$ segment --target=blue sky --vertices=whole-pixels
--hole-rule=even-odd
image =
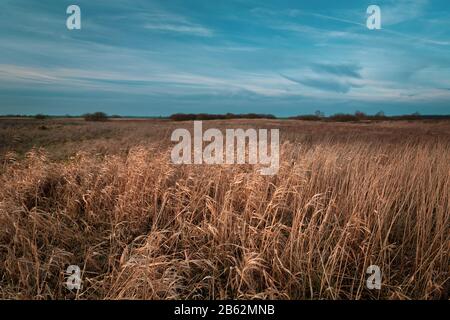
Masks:
[[[313,113],[316,109],[328,113],[363,111],[371,114],[382,110],[389,115],[419,112],[423,114],[450,114],[450,3],[446,0],[365,0],[327,1],[286,0],[268,1],[236,0],[219,1],[177,0],[154,1],[134,0],[70,0],[2,0],[0,6],[0,114],[32,114],[41,113],[57,115],[102,111],[112,114],[151,116],[166,115],[177,112],[240,113],[254,112],[275,114],[281,116]],[[73,3],[79,5],[82,13],[82,29],[70,31],[66,28],[66,8]],[[367,30],[366,25],[366,9],[372,3],[381,7],[382,30]]]

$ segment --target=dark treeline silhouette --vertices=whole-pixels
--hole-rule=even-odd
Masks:
[[[386,116],[382,110],[374,115],[368,115],[360,111],[356,111],[354,114],[342,113],[338,113],[327,117],[320,111],[316,111],[314,115],[302,115],[291,117],[289,118],[294,119],[312,121],[319,121],[324,120],[342,122],[349,122],[365,120],[387,120],[392,118]]]
[[[97,112],[93,113],[88,113],[83,115],[83,118],[87,121],[106,121],[108,120],[108,116],[106,113],[102,112]]]
[[[393,116],[388,116],[382,111],[379,112],[373,115],[366,114],[360,111],[356,111],[354,114],[344,113],[338,113],[333,115],[327,116],[320,111],[316,111],[315,114],[294,116],[286,118],[289,119],[311,121],[324,121],[347,122],[370,121],[397,120],[439,120],[450,119],[450,115],[421,115],[417,112],[412,114]],[[246,114],[234,114],[230,113],[224,114],[188,114],[178,113],[170,116],[169,119],[173,121],[211,120],[226,119],[279,119],[273,115],[267,114],[256,114],[252,113]]]
[[[327,116],[321,111],[317,111],[313,114],[300,115],[280,118],[270,114],[258,114],[254,113],[240,114],[226,113],[228,114],[205,114],[207,113],[191,114],[177,113],[167,117],[143,117],[135,116],[125,117],[117,115],[109,115],[103,112],[88,113],[80,116],[67,115],[63,116],[54,116],[42,114],[30,115],[12,115],[0,115],[0,118],[21,118],[42,120],[56,118],[77,118],[81,117],[88,121],[107,121],[108,119],[123,118],[131,118],[166,119],[174,121],[210,120],[237,119],[288,119],[310,121],[324,121],[347,122],[372,121],[396,120],[398,121],[402,120],[406,121],[419,120],[450,120],[450,115],[422,115],[417,112],[411,114],[391,116],[386,116],[383,110],[373,115],[369,115],[357,110],[354,114],[346,113],[338,113],[333,115]]]
[[[203,114],[205,113],[197,114],[188,114],[178,113],[170,116],[170,120],[177,121],[201,120],[208,120],[231,119],[276,119],[275,115],[265,114],[256,114],[252,113],[244,114],[234,114],[230,113],[224,114]]]
[[[300,115],[292,117],[289,117],[289,119],[303,120],[308,121],[324,121],[347,122],[370,121],[397,120],[439,120],[450,119],[450,115],[421,115],[417,112],[412,114],[393,116],[389,116],[385,115],[383,111],[381,111],[373,115],[368,115],[362,112],[357,111],[353,114],[343,113],[338,113],[327,117],[322,113],[320,111],[316,111],[316,113],[311,115]]]
[[[39,120],[43,120],[47,118],[48,118],[48,116],[43,114],[36,114],[34,117],[34,118]]]

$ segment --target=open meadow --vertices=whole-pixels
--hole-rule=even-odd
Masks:
[[[204,121],[204,128],[280,128],[280,169],[275,176],[261,176],[254,165],[175,165],[170,162],[171,132],[179,127],[192,128],[192,122],[177,122],[165,120],[122,119],[103,122],[89,122],[79,119],[0,119],[0,298],[7,299],[383,299],[448,299],[450,286],[450,121],[390,121],[357,123],[287,120],[224,120]],[[82,289],[70,291],[64,286],[68,265],[80,266],[82,274]],[[382,273],[381,290],[368,290],[366,268],[371,265],[378,265]]]

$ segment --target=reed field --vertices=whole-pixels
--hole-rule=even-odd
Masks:
[[[229,128],[280,128],[280,169],[275,176],[261,176],[255,165],[175,165],[170,162],[171,132],[179,127],[192,128],[192,122],[174,122],[162,120],[118,120],[96,123],[73,119],[26,120],[2,119],[0,125],[0,298],[5,299],[448,299],[450,286],[450,121],[431,121],[352,123],[314,122],[291,120],[217,120],[204,122],[204,127]],[[68,265],[79,265],[82,271],[82,289],[69,291],[64,284]],[[377,264],[383,273],[381,290],[368,290],[366,268]]]

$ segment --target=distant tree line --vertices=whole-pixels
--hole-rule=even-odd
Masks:
[[[276,119],[275,115],[267,114],[257,114],[253,113],[241,114],[235,114],[231,113],[223,114],[207,114],[203,113],[197,114],[190,114],[178,113],[170,116],[169,119],[173,121],[178,121],[201,120],[209,120],[232,119]]]
[[[106,121],[108,120],[108,116],[106,113],[102,112],[97,112],[93,113],[88,113],[83,115],[83,118],[87,121]]]
[[[450,115],[422,115],[417,112],[411,114],[395,116],[388,116],[382,111],[372,115],[369,115],[361,111],[357,111],[353,114],[347,113],[338,113],[333,115],[327,116],[321,111],[317,111],[313,114],[309,114],[293,116],[281,119],[289,119],[309,121],[324,121],[347,122],[372,121],[395,120],[404,120],[408,121],[415,120],[450,120]],[[212,120],[235,119],[280,119],[275,116],[271,114],[258,114],[254,113],[238,114],[229,113],[223,114],[205,114],[207,113],[191,114],[177,113],[167,117],[147,117],[154,119],[168,119],[174,121]],[[81,116],[86,121],[97,121],[95,122],[107,121],[113,118],[122,118],[122,116],[116,115],[108,115],[103,112],[95,112],[93,113],[86,113]],[[11,115],[0,115],[0,118],[25,118],[43,120],[53,118],[79,118],[80,116],[74,116],[69,115],[61,116],[52,116],[43,114],[29,115]],[[125,117],[128,118],[137,118],[135,117]]]
[[[450,119],[450,115],[422,116],[418,112],[411,114],[407,115],[393,116],[386,116],[384,112],[381,111],[373,115],[369,115],[361,111],[357,111],[353,114],[345,113],[339,113],[326,117],[321,111],[316,111],[315,114],[309,115],[300,115],[288,118],[293,119],[311,121],[324,121],[347,122],[370,121],[397,120],[410,120],[433,119]]]
[[[410,120],[433,119],[450,119],[450,115],[441,115],[421,116],[418,112],[408,115],[392,116],[388,116],[382,111],[379,112],[373,115],[369,115],[361,111],[357,111],[353,114],[345,113],[338,113],[327,117],[322,111],[317,111],[313,114],[288,117],[288,119],[311,121],[324,121],[347,122],[370,121],[397,120]],[[170,116],[169,119],[173,121],[211,120],[226,119],[278,119],[274,115],[268,114],[257,114],[253,113],[243,114],[234,114],[230,113],[224,114],[190,114],[178,113]]]

